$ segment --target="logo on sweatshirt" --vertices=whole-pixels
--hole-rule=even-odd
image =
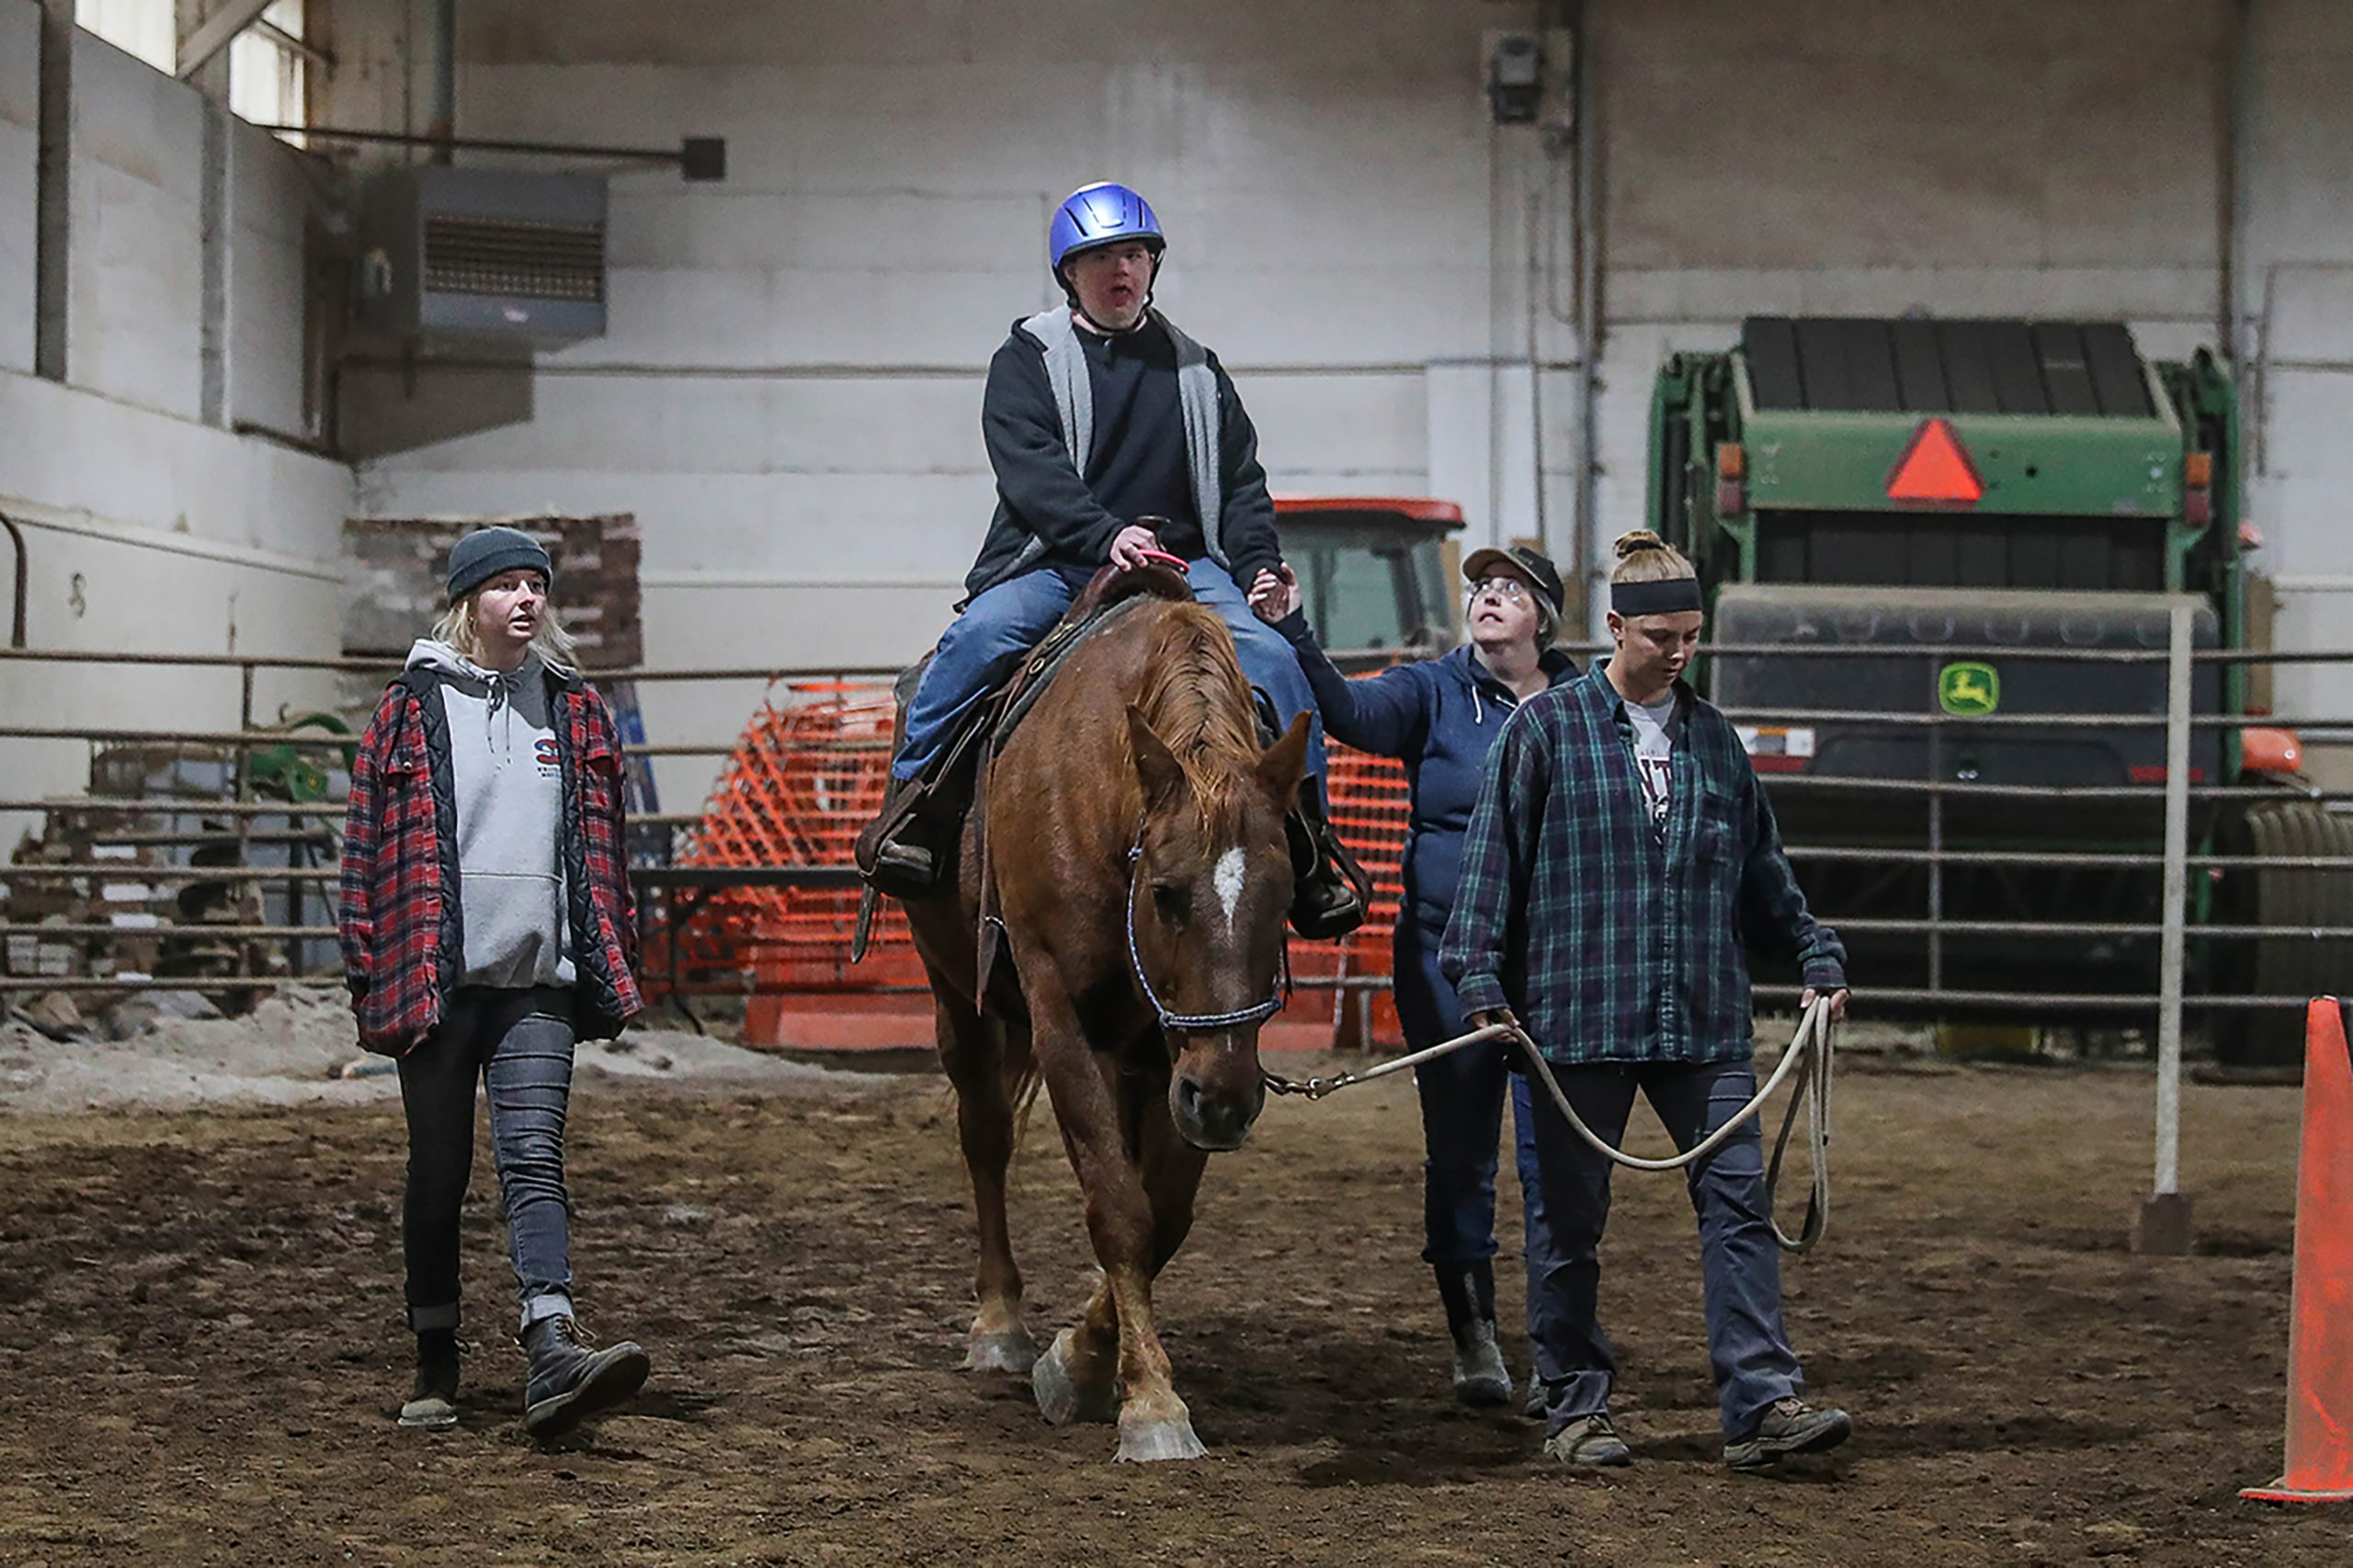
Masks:
[[[538,738],[534,744],[534,753],[535,760],[543,777],[552,777],[559,771],[560,755],[557,744],[552,735]]]

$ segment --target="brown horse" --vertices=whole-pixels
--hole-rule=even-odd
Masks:
[[[1207,1153],[1239,1146],[1264,1104],[1256,1033],[1277,1002],[1293,880],[1282,820],[1302,779],[1308,733],[1305,715],[1263,753],[1230,634],[1215,613],[1189,603],[1150,600],[1081,642],[995,760],[938,892],[905,905],[934,991],[938,1052],[958,1096],[960,1131],[977,1209],[980,1256],[967,1368],[1030,1372],[1039,1407],[1051,1422],[1118,1419],[1120,1460],[1188,1459],[1203,1454],[1152,1323],[1151,1283],[1186,1238]],[[1004,1192],[1017,1103],[1042,1078],[1081,1187],[1101,1278],[1075,1328],[1063,1330],[1041,1358],[1021,1320],[1021,1282],[1007,1234]],[[993,874],[1006,953],[981,997],[977,974],[983,874]]]

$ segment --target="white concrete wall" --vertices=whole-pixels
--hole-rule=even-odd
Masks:
[[[352,498],[349,471],[336,464],[17,372],[0,372],[0,509],[25,528],[28,554],[28,643],[47,650],[282,654],[334,657],[339,649],[339,528]],[[0,661],[0,712],[10,725],[172,730],[233,729],[240,708],[236,672]],[[78,792],[88,785],[88,749],[80,743],[0,741],[0,796]],[[272,720],[282,703],[316,707],[333,694],[328,678],[267,671],[256,681],[256,717]],[[0,847],[12,845],[27,821],[0,814]]]
[[[75,385],[143,407],[195,418],[201,407],[203,108],[197,93],[92,35],[81,33],[75,47],[69,380]],[[304,231],[309,187],[294,154],[268,135],[236,121],[230,128],[229,417],[298,436],[310,436],[302,396]]]
[[[36,7],[23,0],[0,0],[0,510],[26,528],[28,645],[47,650],[334,655],[339,651],[340,525],[354,503],[349,468],[200,423],[200,108],[193,91],[86,34],[76,40],[67,381],[32,376],[33,124],[38,96]],[[306,187],[287,150],[240,127],[233,151],[229,417],[301,434],[302,244]],[[11,725],[169,730],[233,729],[240,712],[236,672],[0,661],[0,717]],[[88,748],[80,743],[0,741],[0,797],[76,792],[88,784]],[[265,672],[256,683],[256,717],[270,721],[282,702],[313,707],[333,693],[328,679]],[[0,856],[32,819],[0,813]]]
[[[1150,193],[1173,233],[1161,302],[1224,356],[1257,419],[1279,492],[1428,492],[1464,503],[1471,540],[1538,534],[1564,560],[1641,521],[1652,373],[1673,348],[1725,346],[1748,312],[2123,315],[2153,356],[2225,338],[2223,191],[2233,8],[2215,0],[1960,0],[1934,8],[1852,0],[1596,0],[1604,277],[1596,515],[1576,518],[1579,401],[1570,148],[1488,122],[1482,74],[1486,31],[1533,24],[1531,4],[1224,0],[1119,13],[1079,0],[896,0],[858,8],[747,1],[688,25],[609,0],[557,7],[475,0],[460,36],[461,131],[664,145],[689,133],[729,137],[731,178],[716,187],[643,172],[615,178],[611,335],[541,359],[531,421],[368,464],[365,505],[397,514],[631,510],[644,524],[650,659],[799,662],[911,657],[934,635],[979,534],[990,491],[974,423],[981,368],[1010,317],[1051,300],[1038,253],[1052,199],[1086,178],[1117,176]],[[2275,371],[2255,510],[2283,573],[2353,575],[2331,497],[2342,493],[2353,285],[2346,76],[2353,22],[2334,0],[2256,0],[2260,116],[2245,177],[2264,256],[2318,267],[2280,272],[2272,342],[2302,335],[2304,367]],[[420,125],[425,73],[400,69],[401,4],[339,7],[337,118]],[[722,734],[739,713],[665,690],[648,720],[664,739]],[[709,775],[684,764],[664,772],[672,804]],[[2312,637],[2314,616],[2290,603],[2282,635]]]
[[[2114,314],[2210,324],[2217,315],[2217,112],[2229,68],[2223,7],[2200,0],[2094,0],[2059,7],[2025,0],[1966,0],[1933,10],[1850,0],[1756,6],[1729,0],[1659,0],[1597,7],[1609,164],[1611,313],[1619,321],[1725,319],[1758,310],[1895,312],[1918,303],[1942,313]]]
[[[2247,159],[2252,176],[2245,214],[2248,260],[2240,292],[2248,347],[2260,358],[2244,415],[2252,456],[2248,509],[2268,540],[2259,559],[2279,589],[2279,644],[2306,650],[2353,647],[2353,456],[2347,437],[2353,428],[2353,108],[2343,85],[2353,70],[2353,11],[2326,0],[2260,0],[2256,11]],[[2353,715],[2353,671],[2340,666],[2285,666],[2278,677],[2279,710],[2342,717]]]
[[[35,202],[38,151],[39,75],[39,12],[22,0],[0,5],[0,369],[29,370],[34,356]]]
[[[2231,65],[2224,7],[2200,0],[2088,0],[2055,6],[2027,0],[1963,0],[1933,8],[1841,0],[1758,5],[1733,0],[1653,0],[1595,7],[1605,160],[1608,337],[1603,347],[1598,537],[1640,525],[1647,465],[1648,398],[1655,368],[1676,349],[1726,347],[1747,313],[2004,315],[2127,317],[2145,354],[2171,357],[2221,337],[2220,113]]]
[[[299,161],[277,138],[233,118],[230,124],[230,246],[227,310],[228,415],[233,425],[247,424],[292,437],[315,438],[320,433],[305,397],[305,233],[315,187]]]
[[[74,107],[68,374],[74,385],[139,405],[194,419],[199,412],[202,232],[200,204],[203,113],[196,93],[173,85],[153,68],[85,32],[76,35],[73,66]]]
[[[731,170],[723,186],[687,186],[666,171],[615,178],[610,335],[542,358],[532,421],[365,465],[364,505],[385,515],[632,510],[644,528],[648,656],[654,664],[908,660],[943,626],[993,502],[976,422],[982,374],[1011,319],[1057,300],[1041,256],[1051,205],[1085,180],[1119,176],[1148,193],[1172,236],[1159,301],[1224,358],[1253,413],[1277,493],[1447,494],[1466,504],[1477,539],[1535,531],[1524,321],[1497,308],[1489,241],[1493,150],[1483,96],[1482,28],[1528,22],[1534,6],[1273,5],[1240,0],[1129,10],[1108,28],[1098,6],[1014,0],[946,6],[901,2],[858,8],[748,3],[682,26],[631,6],[470,4],[460,36],[460,120],[464,132],[675,145],[681,134],[725,134]],[[402,120],[391,26],[371,45],[344,14],[337,112]],[[742,721],[741,699],[647,687],[649,726],[663,739],[724,737]],[[711,769],[665,767],[665,804],[693,804]],[[1572,400],[1558,392],[1548,455],[1566,472]],[[1507,214],[1516,256],[1524,218],[1513,194]],[[1498,433],[1489,407],[1518,409]]]

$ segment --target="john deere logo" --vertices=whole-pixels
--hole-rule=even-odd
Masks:
[[[1971,662],[1946,665],[1940,673],[1938,690],[1940,704],[1945,713],[1963,717],[1989,716],[1998,709],[2000,696],[2000,682],[1997,671],[1986,664]]]

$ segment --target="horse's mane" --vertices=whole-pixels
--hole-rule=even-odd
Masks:
[[[1198,604],[1170,604],[1163,609],[1152,630],[1137,707],[1183,767],[1197,797],[1211,815],[1259,754],[1250,690],[1233,652],[1231,636],[1217,613]]]

